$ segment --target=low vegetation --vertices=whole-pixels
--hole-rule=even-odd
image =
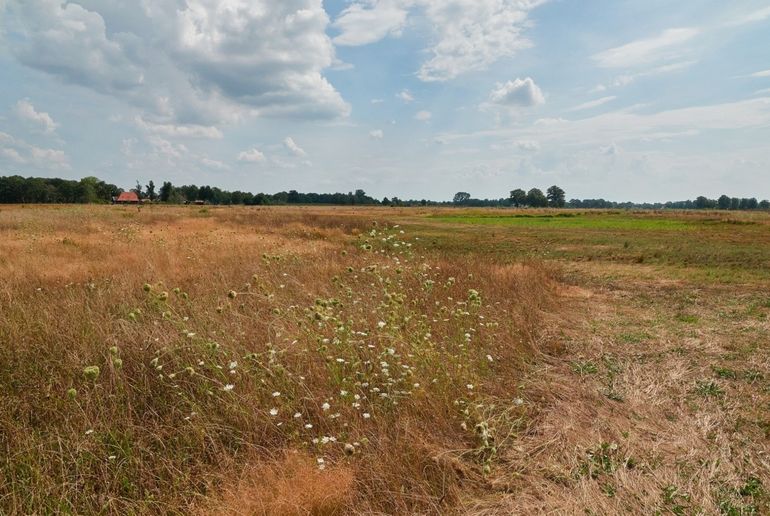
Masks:
[[[28,207],[0,207],[0,275],[0,513],[155,514],[539,513],[761,514],[767,511],[770,386],[768,336],[768,218],[756,213],[727,219],[713,214],[525,211],[518,217],[492,210],[445,212],[438,210],[82,206]]]

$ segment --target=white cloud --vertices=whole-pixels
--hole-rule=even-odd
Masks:
[[[416,120],[425,122],[431,120],[432,116],[431,112],[425,110],[421,110],[416,113],[414,117]]]
[[[384,100],[382,99],[373,99],[369,102],[371,102],[371,104],[380,104],[384,102]]]
[[[676,48],[689,41],[700,33],[699,29],[693,28],[677,28],[666,30],[658,36],[639,40],[595,54],[593,58],[599,66],[610,68],[631,68],[680,57],[680,51]]]
[[[770,77],[770,69],[766,70],[760,71],[750,74],[750,77],[757,78],[759,78]]]
[[[0,156],[17,164],[25,164],[40,169],[65,170],[70,168],[69,159],[67,155],[64,151],[56,149],[38,147],[18,138],[6,133],[0,132]]]
[[[333,41],[338,45],[345,46],[357,46],[376,42],[390,35],[399,36],[406,22],[408,9],[397,0],[376,0],[368,5],[364,5],[360,3],[354,3],[342,11],[334,22],[332,26],[341,32]]]
[[[152,134],[157,134],[169,137],[198,138],[207,139],[219,139],[223,138],[223,134],[221,130],[213,126],[191,125],[181,125],[156,123],[145,120],[138,115],[135,119],[136,125],[146,132]]]
[[[339,45],[362,45],[378,41],[390,35],[397,36],[408,26],[410,17],[418,18],[416,25],[432,27],[432,38],[426,51],[430,56],[421,66],[416,75],[423,81],[445,81],[465,73],[484,69],[500,59],[513,56],[520,50],[533,45],[523,34],[531,25],[528,19],[529,12],[546,0],[356,0],[339,15],[332,26],[342,31],[334,40]]]
[[[159,0],[136,2],[117,0],[81,0],[77,3],[64,3],[58,0],[9,0],[3,22],[5,31],[15,36],[7,40],[11,52],[22,64],[49,73],[65,82],[77,84],[123,100],[146,111],[144,116],[158,123],[178,125],[214,125],[235,121],[246,116],[264,116],[298,118],[334,118],[348,115],[350,107],[321,73],[337,63],[332,42],[326,33],[329,20],[320,0],[286,0],[279,2],[243,0],[185,0]]]
[[[740,25],[762,21],[770,18],[770,7],[766,7],[755,11],[738,17],[734,19],[727,23],[727,25]]]
[[[415,100],[413,96],[409,90],[407,88],[396,94],[396,97],[403,101],[407,103],[409,103]]]
[[[165,139],[155,135],[151,135],[147,137],[147,142],[152,149],[151,157],[155,159],[159,159],[171,164],[187,156],[188,150],[186,146],[182,144],[175,144]]]
[[[589,109],[603,105],[616,99],[616,96],[608,96],[586,102],[578,105],[570,109],[569,111],[577,111]]]
[[[224,163],[220,161],[209,158],[204,156],[200,160],[202,164],[210,168],[222,170],[230,168]]]
[[[623,74],[616,77],[607,84],[600,84],[591,90],[593,93],[605,91],[610,88],[614,88],[626,86],[634,82],[640,78],[677,71],[694,65],[698,61],[690,60],[688,61],[682,61],[654,67],[648,70],[643,71],[631,74]]]
[[[613,142],[610,145],[602,147],[600,149],[601,154],[608,156],[615,156],[619,155],[622,151],[620,147]]]
[[[424,81],[441,81],[451,79],[468,72],[484,69],[501,58],[511,57],[521,50],[533,46],[523,33],[530,25],[528,17],[530,11],[543,3],[543,0],[423,0],[419,3],[424,6],[426,17],[435,31],[435,41],[428,51],[431,56],[420,68],[417,76]]]
[[[369,132],[369,134],[370,138],[375,139],[381,139],[384,137],[384,133],[382,129],[377,129]]]
[[[36,109],[28,99],[22,99],[17,102],[14,110],[18,118],[24,121],[32,124],[36,126],[46,134],[53,133],[58,126],[47,112],[38,112]]]
[[[514,143],[520,150],[531,152],[536,152],[540,150],[540,145],[538,141],[532,140],[521,140]]]
[[[251,162],[253,163],[262,162],[265,160],[265,156],[262,152],[255,148],[240,152],[237,157],[238,161]]]
[[[296,156],[301,157],[306,155],[306,152],[300,147],[299,147],[291,137],[286,137],[283,142],[286,149]]]
[[[18,164],[24,164],[28,161],[22,157],[16,149],[12,148],[0,148],[0,156],[3,156]]]
[[[531,78],[528,77],[523,80],[519,78],[505,83],[498,83],[493,91],[489,94],[489,103],[492,104],[507,107],[531,107],[543,104],[545,103],[545,98],[541,90]]]

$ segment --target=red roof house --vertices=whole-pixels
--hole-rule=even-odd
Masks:
[[[127,192],[122,192],[115,200],[115,204],[136,204],[140,203],[140,199],[136,193],[132,191]]]

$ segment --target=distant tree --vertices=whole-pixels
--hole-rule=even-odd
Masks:
[[[571,208],[582,208],[583,206],[583,201],[579,199],[570,199],[567,205]]]
[[[142,185],[137,179],[135,188],[131,191],[135,192],[140,199],[143,198]]]
[[[751,210],[755,210],[759,207],[759,203],[756,198],[749,198],[747,204],[747,209]]]
[[[170,200],[173,189],[172,182],[164,181],[159,191],[159,198],[161,202],[167,202]]]
[[[389,205],[390,205],[391,201],[386,197],[383,197],[381,204],[386,206]]]
[[[759,204],[759,208],[763,210],[767,210],[770,209],[770,200],[762,200]]]
[[[516,207],[520,207],[525,205],[527,200],[527,195],[524,190],[519,188],[511,191],[510,194],[509,199],[512,205]]]
[[[739,210],[740,208],[741,203],[741,199],[737,198],[731,198],[731,201],[730,210]]]
[[[157,197],[155,190],[155,185],[154,183],[151,179],[146,186],[145,189],[146,196],[152,201],[156,201]]]
[[[560,208],[565,206],[565,191],[559,187],[554,185],[547,189],[547,202],[548,206]]]
[[[548,201],[546,197],[540,189],[534,188],[527,193],[526,204],[531,207],[547,207]]]
[[[717,201],[718,207],[721,210],[726,210],[730,209],[731,204],[731,200],[729,196],[725,195],[721,195]]]
[[[695,201],[694,206],[697,209],[706,209],[710,207],[713,201],[712,201],[704,196],[698,196]]]
[[[295,203],[295,204],[300,202],[300,198],[299,193],[295,190],[290,190],[287,195],[286,202],[289,203]]]
[[[469,193],[465,192],[457,192],[454,197],[453,199],[453,203],[456,204],[464,204],[468,202],[470,200],[471,196]]]

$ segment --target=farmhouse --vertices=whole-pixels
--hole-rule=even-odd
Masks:
[[[130,191],[128,192],[124,192],[120,193],[118,197],[112,201],[116,204],[137,204],[141,203],[141,202],[138,196],[135,192]]]

